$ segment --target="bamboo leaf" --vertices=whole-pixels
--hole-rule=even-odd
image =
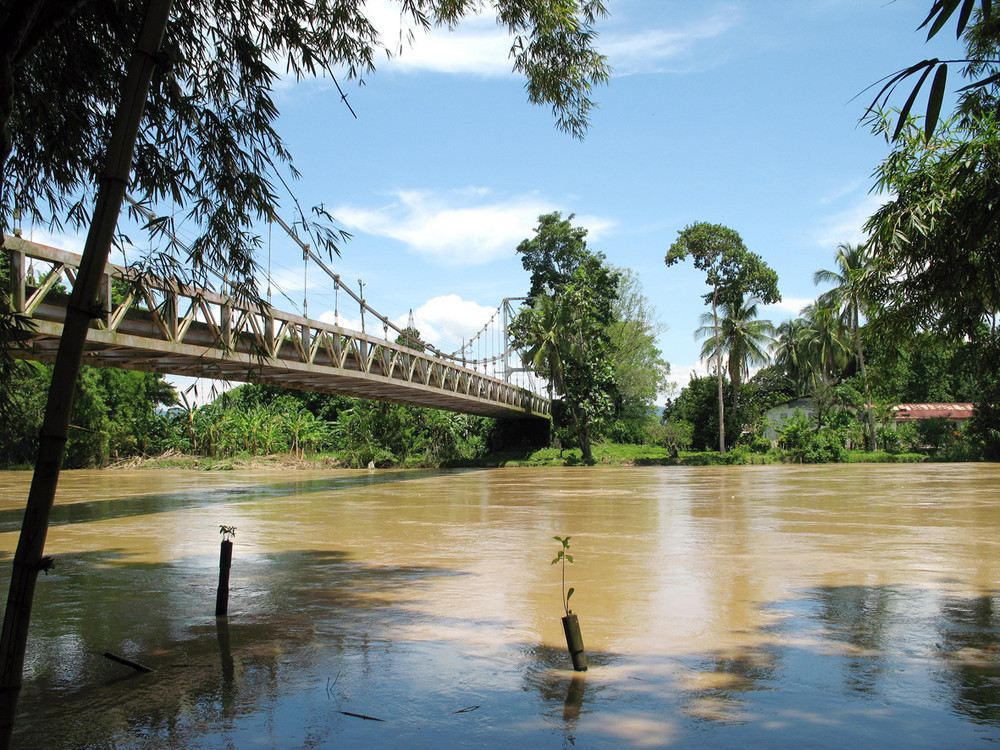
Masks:
[[[927,36],[928,40],[938,33],[958,6],[959,0],[936,0],[930,12],[925,20],[918,28],[923,28],[936,16],[938,17],[931,26]]]
[[[966,27],[970,16],[975,5],[976,0],[965,0],[960,13],[956,33],[956,38],[960,38],[962,33]]]
[[[934,131],[939,118],[944,94],[947,76],[947,64],[941,64],[936,74],[930,90],[925,125],[925,140],[929,140]]]
[[[926,67],[923,73],[913,89],[899,115],[897,125],[892,136],[891,140],[895,142],[905,126],[911,110],[917,96],[924,82],[938,61],[936,58],[932,60],[926,60],[919,64]]]
[[[984,79],[976,81],[960,88],[958,91],[961,92],[990,85],[995,83],[1000,82],[1000,73],[996,73]]]

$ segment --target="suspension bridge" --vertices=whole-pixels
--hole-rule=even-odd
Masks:
[[[458,351],[448,354],[423,342],[411,341],[410,334],[370,307],[326,267],[336,293],[343,292],[358,303],[364,328],[365,313],[382,335],[353,330],[271,307],[270,300],[253,305],[212,289],[108,264],[85,349],[84,364],[230,381],[253,382],[498,417],[546,417],[551,406],[540,385],[519,367],[519,358],[507,343],[506,326],[512,312],[510,300],[503,301],[487,324]],[[44,362],[54,362],[69,296],[66,290],[74,283],[81,256],[14,236],[4,236],[3,248],[10,271],[10,297],[13,311],[24,316],[29,323],[11,353],[14,357]]]

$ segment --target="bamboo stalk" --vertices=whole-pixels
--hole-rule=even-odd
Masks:
[[[9,748],[20,689],[34,592],[67,439],[70,413],[88,328],[95,313],[101,284],[133,161],[136,140],[157,56],[173,0],[149,0],[138,39],[129,63],[107,151],[104,174],[100,180],[94,212],[78,274],[70,299],[53,373],[40,439],[37,460],[15,556],[0,642],[0,750]]]

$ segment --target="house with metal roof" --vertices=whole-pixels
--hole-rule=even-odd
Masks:
[[[893,407],[893,421],[895,425],[922,420],[938,418],[945,418],[957,426],[961,426],[974,415],[974,403],[914,403],[912,404],[900,404]]]

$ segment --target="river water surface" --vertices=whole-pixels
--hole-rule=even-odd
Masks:
[[[39,581],[15,741],[20,748],[348,748],[969,747],[1000,741],[1000,465],[539,468],[448,472],[358,471],[297,472],[89,471],[63,473],[46,548],[57,566]],[[560,568],[549,564],[559,548],[554,536],[572,536],[567,577],[592,668],[574,675],[563,639]],[[0,477],[0,548],[4,593],[30,475],[4,472]],[[229,618],[213,617],[222,524],[236,527]],[[102,657],[107,650],[145,664],[157,671],[142,675]]]

